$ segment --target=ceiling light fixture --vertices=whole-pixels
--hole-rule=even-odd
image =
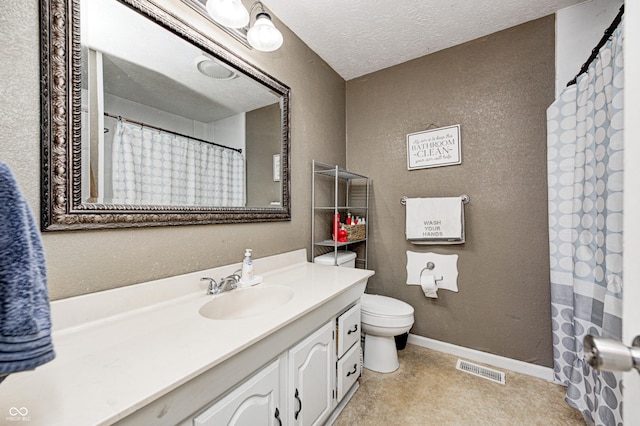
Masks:
[[[207,11],[215,21],[225,26],[232,28],[241,28],[245,27],[249,24],[250,18],[249,13],[240,0],[207,0],[206,5]]]
[[[263,3],[260,1],[253,2],[249,13],[239,0],[208,0],[206,4],[206,8],[210,16],[218,23],[231,28],[242,28],[248,26],[247,39],[249,45],[257,50],[267,52],[275,51],[283,45],[283,35],[274,25],[270,14],[266,12]],[[251,27],[251,16],[256,8],[260,8],[258,12],[255,16],[255,21]]]

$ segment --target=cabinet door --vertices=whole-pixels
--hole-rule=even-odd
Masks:
[[[358,344],[352,347],[337,363],[337,402],[341,401],[343,397],[355,383],[361,372],[361,346]]]
[[[279,399],[279,360],[276,360],[237,388],[194,419],[194,426],[218,426],[222,425],[255,426],[259,425],[272,426],[281,426],[283,414],[280,409],[281,405]]]
[[[288,425],[313,425],[322,424],[334,409],[334,402],[332,391],[335,381],[335,347],[333,341],[334,321],[331,321],[289,351],[289,405],[290,409]]]
[[[349,309],[338,317],[338,358],[341,358],[347,350],[349,350],[357,341],[359,344],[361,337],[361,317],[360,304],[358,303]]]

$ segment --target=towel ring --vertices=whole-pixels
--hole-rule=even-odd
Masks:
[[[463,204],[468,204],[470,201],[470,197],[466,194],[462,194],[461,197]],[[400,201],[402,205],[406,205],[406,202],[409,197],[405,196],[403,196]]]

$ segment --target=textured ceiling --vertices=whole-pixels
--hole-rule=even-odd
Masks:
[[[579,3],[584,0],[352,0],[263,0],[264,4],[287,26],[346,80],[348,80],[459,44],[535,19],[551,14],[562,8]]]

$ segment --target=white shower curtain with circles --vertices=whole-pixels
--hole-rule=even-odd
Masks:
[[[552,321],[555,380],[567,386],[566,401],[582,412],[588,424],[607,425],[622,425],[622,405],[621,374],[594,371],[584,360],[583,339],[588,334],[616,339],[621,339],[621,320],[623,287],[622,264],[623,178],[623,26],[622,22],[590,66],[588,72],[578,77],[577,84],[567,88],[547,111],[548,129],[548,172]]]
[[[244,158],[240,152],[130,123],[119,121],[114,136],[112,153],[113,159],[113,204],[193,206],[236,207],[245,206],[245,185]]]

